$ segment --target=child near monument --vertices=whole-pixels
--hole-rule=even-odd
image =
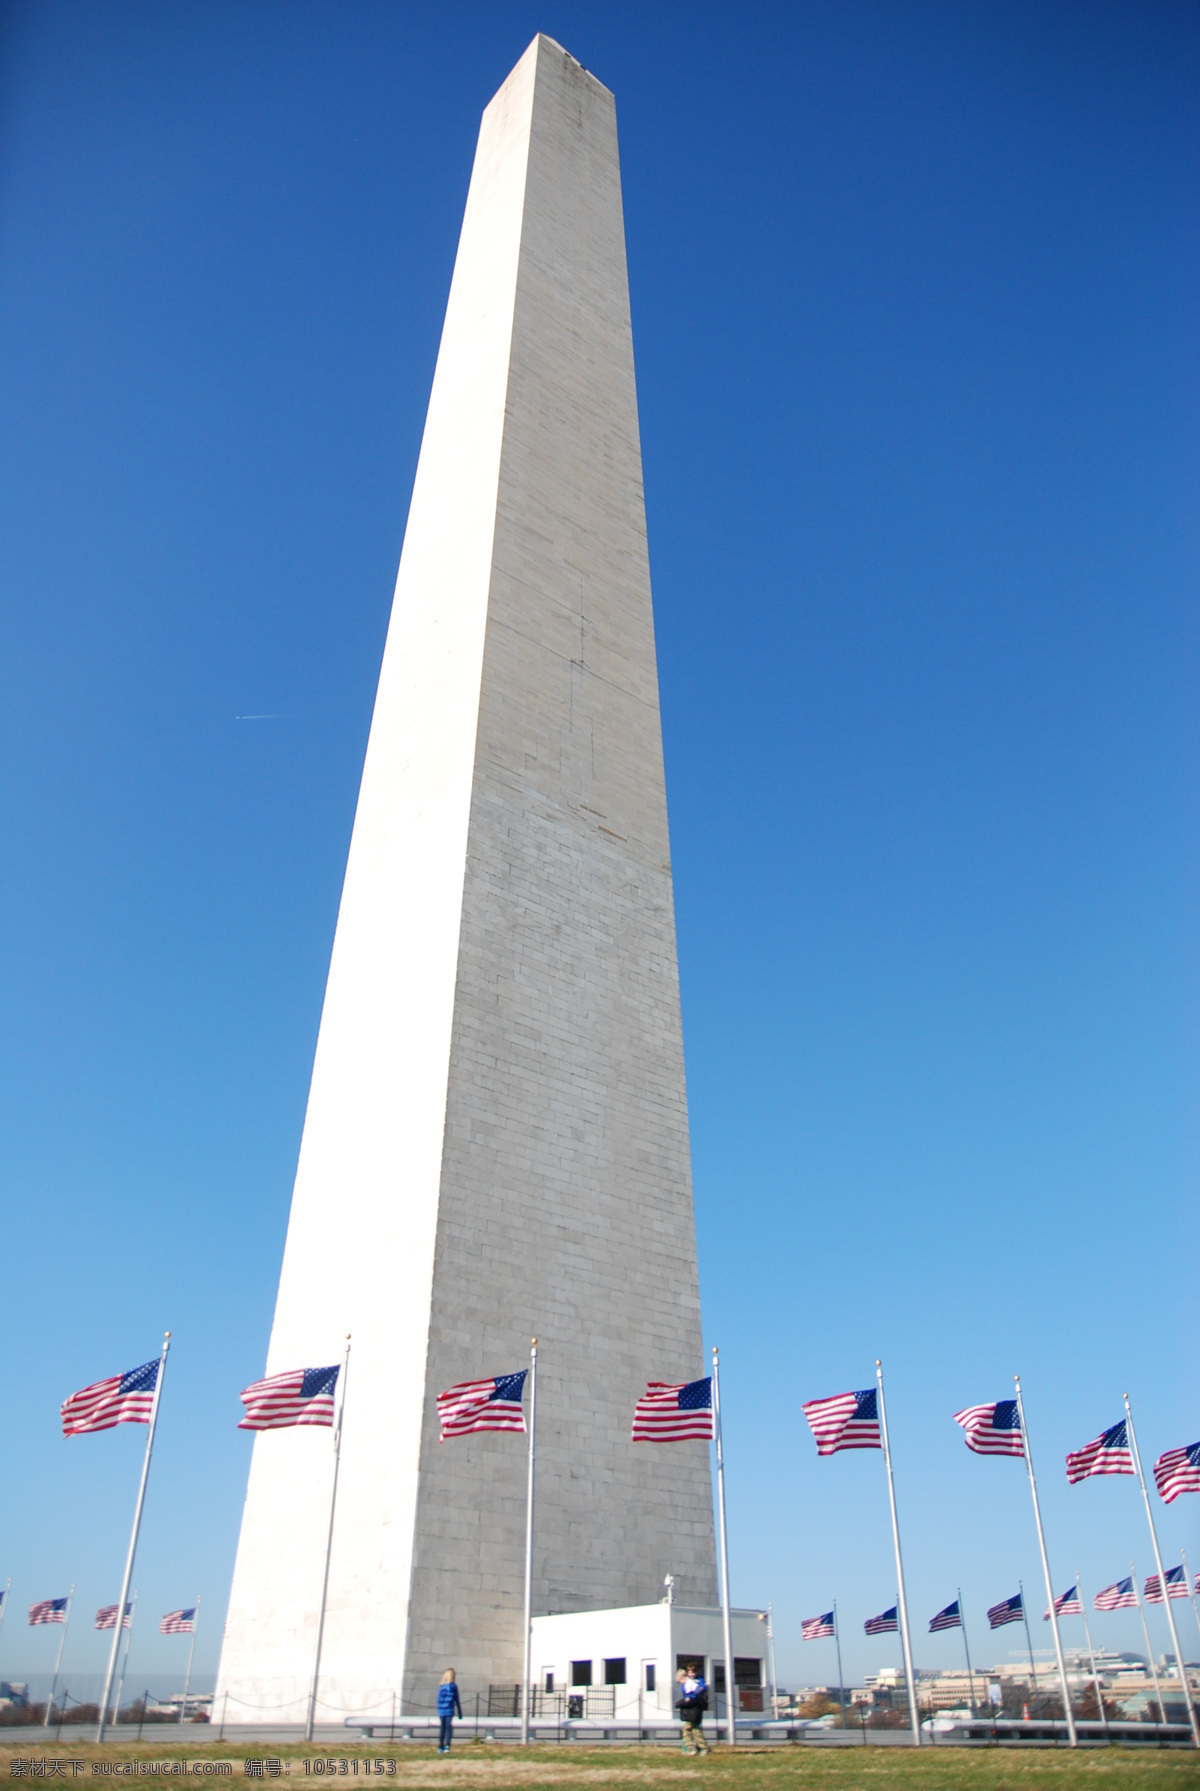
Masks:
[[[440,1723],[439,1754],[446,1754],[450,1752],[454,1716],[462,1717],[462,1709],[454,1668],[447,1668],[438,1689],[437,1706]]]

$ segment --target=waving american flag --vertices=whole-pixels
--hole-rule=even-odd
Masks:
[[[989,1608],[987,1615],[990,1627],[994,1629],[1013,1622],[1022,1621],[1024,1616],[1023,1593],[1019,1593]]]
[[[1165,1575],[1168,1597],[1172,1599],[1183,1599],[1190,1595],[1183,1567],[1180,1565],[1166,1570]],[[1160,1604],[1164,1602],[1159,1577],[1156,1573],[1145,1580],[1144,1595],[1148,1603]]]
[[[117,1603],[109,1606],[102,1607],[96,1612],[94,1627],[98,1630],[108,1630],[116,1627]],[[127,1602],[125,1606],[125,1614],[122,1627],[126,1629],[132,1628],[132,1602]]]
[[[816,1443],[818,1456],[827,1456],[845,1449],[882,1448],[876,1388],[845,1393],[804,1403],[803,1409]]]
[[[66,1437],[104,1430],[125,1422],[149,1423],[161,1360],[156,1359],[124,1374],[116,1375],[86,1387],[68,1397],[61,1407],[63,1432]]]
[[[1099,1611],[1109,1611],[1125,1608],[1136,1608],[1138,1601],[1132,1577],[1130,1576],[1105,1588],[1094,1596],[1094,1608]]]
[[[1078,1588],[1078,1584],[1074,1584],[1070,1589],[1055,1600],[1054,1608],[1056,1615],[1083,1615],[1083,1607]],[[1050,1621],[1051,1612],[1048,1607],[1043,1613],[1043,1620]]]
[[[1154,1466],[1155,1483],[1164,1502],[1171,1502],[1183,1492],[1200,1492],[1200,1440],[1186,1447],[1169,1450],[1159,1457]]]
[[[66,1623],[70,1601],[68,1597],[40,1601],[30,1606],[28,1621],[31,1626]]]
[[[251,1384],[239,1394],[247,1412],[237,1428],[259,1431],[294,1426],[332,1426],[334,1419],[334,1399],[340,1364],[327,1367],[287,1371]]]
[[[636,1403],[632,1431],[633,1442],[669,1442],[692,1439],[711,1440],[715,1435],[711,1376],[694,1382],[675,1384],[651,1382]]]
[[[197,1607],[177,1609],[164,1615],[160,1623],[160,1633],[165,1635],[180,1634],[193,1634],[196,1630]]]
[[[1115,1424],[1090,1443],[1079,1450],[1068,1453],[1066,1460],[1067,1477],[1071,1485],[1093,1475],[1132,1474],[1134,1471],[1125,1418]]]
[[[966,1445],[975,1452],[987,1455],[1024,1457],[1025,1451],[1017,1401],[1010,1399],[966,1408],[954,1414],[954,1421],[964,1429]]]
[[[522,1404],[523,1392],[527,1370],[518,1373],[495,1376],[455,1385],[437,1396],[437,1406],[441,1429],[440,1441],[478,1432],[524,1432],[526,1428]]]

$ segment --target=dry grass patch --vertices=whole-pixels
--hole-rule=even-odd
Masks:
[[[1192,1751],[1116,1748],[1083,1751],[939,1748],[794,1746],[785,1748],[741,1747],[734,1753],[720,1747],[698,1760],[664,1747],[537,1745],[528,1749],[472,1742],[465,1724],[448,1759],[426,1746],[321,1749],[290,1745],[202,1742],[179,1745],[116,1741],[101,1748],[80,1739],[0,1746],[0,1777],[10,1782],[35,1778],[60,1786],[92,1787],[179,1782],[231,1782],[204,1771],[205,1763],[229,1763],[233,1783],[311,1791],[344,1791],[442,1785],[492,1791],[564,1791],[571,1787],[636,1786],[703,1779],[716,1781],[723,1791],[979,1791],[1169,1791],[1200,1791],[1200,1758]],[[262,1773],[247,1762],[279,1761],[279,1777]],[[316,1775],[304,1761],[337,1761],[337,1769]],[[129,1772],[108,1773],[96,1768],[128,1762]]]

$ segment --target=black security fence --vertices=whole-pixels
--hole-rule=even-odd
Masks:
[[[613,1718],[615,1714],[615,1688],[610,1686],[549,1689],[531,1688],[530,1707],[530,1720],[559,1721]],[[488,1685],[487,1717],[519,1717],[522,1713],[522,1687],[517,1685]]]

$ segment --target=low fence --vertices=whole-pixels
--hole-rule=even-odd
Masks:
[[[530,1719],[536,1721],[563,1722],[567,1721],[612,1718],[615,1714],[615,1687],[563,1688],[551,1691],[533,1686],[530,1695]],[[488,1686],[485,1715],[489,1718],[506,1717],[514,1718],[522,1716],[522,1686],[505,1684]]]

